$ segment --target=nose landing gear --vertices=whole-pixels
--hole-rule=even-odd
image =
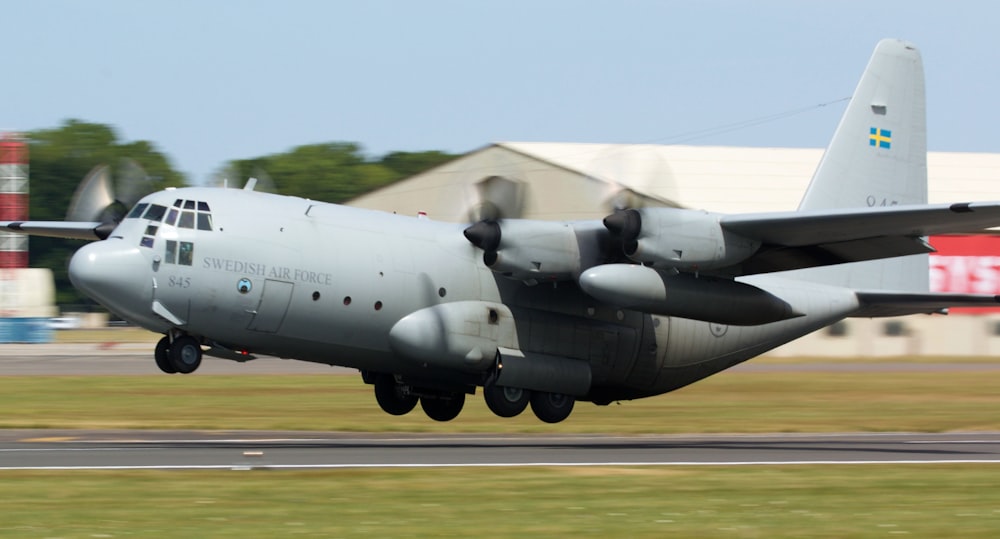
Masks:
[[[168,334],[157,343],[154,353],[156,364],[163,372],[170,374],[188,374],[194,372],[200,366],[202,359],[202,349],[199,341],[190,335],[181,335],[171,339]]]

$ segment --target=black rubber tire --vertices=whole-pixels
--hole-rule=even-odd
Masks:
[[[154,352],[154,357],[157,367],[163,372],[169,374],[176,374],[177,372],[172,363],[169,356],[169,337],[165,336],[157,343]]]
[[[434,398],[422,397],[420,401],[422,409],[428,417],[436,421],[443,422],[451,421],[458,416],[464,407],[465,397],[465,393],[454,393],[445,398]]]
[[[168,354],[170,362],[176,371],[181,374],[189,374],[195,371],[200,366],[202,359],[202,350],[199,342],[195,338],[185,335],[175,339],[170,345]]]
[[[547,423],[558,423],[566,419],[572,411],[575,403],[575,398],[567,395],[544,392],[533,392],[530,401],[531,407],[533,412],[537,418]]]
[[[391,415],[400,416],[407,414],[416,406],[418,399],[416,396],[402,393],[401,388],[396,382],[393,376],[388,374],[380,374],[376,376],[374,383],[374,392],[377,401],[382,410]]]
[[[484,399],[489,409],[497,416],[507,418],[515,417],[524,411],[528,405],[531,397],[531,391],[517,388],[511,388],[497,385],[489,382],[483,389]]]

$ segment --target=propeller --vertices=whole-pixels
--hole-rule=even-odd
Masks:
[[[488,266],[495,262],[501,238],[501,223],[503,219],[520,218],[523,213],[525,194],[525,184],[518,180],[496,175],[484,178],[474,185],[477,195],[476,203],[471,205],[468,216],[473,223],[462,232],[471,243],[484,251],[484,261]]]
[[[113,180],[111,167],[105,164],[97,165],[85,177],[74,193],[66,217],[67,221],[76,221],[80,222],[99,221],[107,225],[115,225],[123,219],[127,211],[140,199],[153,190],[153,182],[138,163],[130,159],[123,159],[117,170],[117,182]]]
[[[523,212],[524,198],[524,184],[518,180],[498,175],[493,175],[483,179],[475,184],[476,197],[477,203],[470,208],[469,217],[471,221],[499,221],[506,218],[520,218]]]

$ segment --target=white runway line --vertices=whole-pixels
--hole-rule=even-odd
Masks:
[[[949,460],[836,461],[750,461],[728,462],[717,461],[711,462],[604,462],[582,463],[552,462],[526,463],[451,463],[367,464],[279,464],[254,466],[246,464],[192,465],[147,465],[125,466],[38,466],[10,467],[0,466],[0,471],[124,471],[149,470],[233,470],[242,471],[265,470],[301,470],[305,469],[328,470],[344,469],[447,468],[543,467],[718,467],[733,466],[737,467],[756,466],[857,465],[880,465],[977,464],[1000,464],[1000,459],[984,460],[955,459]]]

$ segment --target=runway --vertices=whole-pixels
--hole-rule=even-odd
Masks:
[[[295,432],[94,431],[13,430],[0,432],[0,470],[155,470],[174,469],[207,470],[475,467],[510,466],[708,466],[874,464],[1000,463],[1000,432],[945,434],[809,434],[634,436],[567,435],[563,436],[512,435],[389,435]]]
[[[65,375],[69,376],[106,375],[162,375],[151,357],[155,343],[111,343],[0,344],[0,376]],[[959,359],[947,362],[918,362],[871,360],[842,360],[833,359],[797,362],[772,362],[752,360],[731,368],[732,372],[925,372],[958,371],[1000,372],[1000,362],[966,361]],[[265,356],[243,363],[206,356],[196,375],[283,374],[357,374],[357,370]]]

